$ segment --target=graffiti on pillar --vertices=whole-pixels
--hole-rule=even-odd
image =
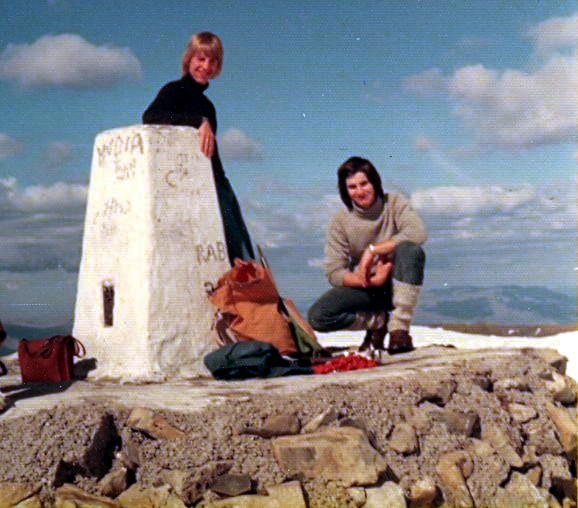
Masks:
[[[170,170],[165,173],[165,181],[170,187],[174,188],[178,188],[179,184],[188,176],[188,170],[185,168],[180,167],[180,168]]]
[[[130,179],[134,177],[136,172],[136,159],[132,158],[127,162],[115,161],[114,166],[114,173],[117,180],[126,180]]]
[[[93,224],[97,224],[100,223],[100,229],[104,235],[109,236],[113,234],[117,229],[115,217],[119,215],[127,215],[132,210],[132,205],[130,201],[126,200],[119,200],[113,197],[105,201],[104,206],[94,215]]]
[[[189,164],[192,162],[196,162],[205,157],[202,157],[200,152],[195,151],[194,153],[188,152],[180,152],[176,154],[175,161],[178,166],[184,166]]]
[[[201,157],[199,153],[178,152],[175,156],[174,162],[176,167],[166,172],[164,178],[165,182],[172,188],[178,188],[180,183],[189,175],[189,170],[191,163],[199,161]]]
[[[226,261],[227,257],[226,248],[223,242],[219,241],[215,243],[208,242],[204,244],[197,244],[195,247],[197,261],[199,265],[211,262],[212,261]]]
[[[131,211],[132,205],[130,201],[126,200],[118,200],[115,198],[111,198],[106,200],[104,204],[103,213],[104,216],[121,215],[127,215]]]
[[[108,159],[112,157],[117,158],[122,155],[127,154],[133,154],[137,153],[144,154],[144,143],[140,132],[130,134],[113,136],[100,143],[96,147],[99,164],[103,164]]]

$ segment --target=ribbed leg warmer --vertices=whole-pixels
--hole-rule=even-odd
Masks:
[[[401,330],[405,330],[409,332],[410,327],[418,301],[421,289],[421,286],[406,283],[393,279],[393,304],[394,308],[390,316],[388,327],[388,331]]]

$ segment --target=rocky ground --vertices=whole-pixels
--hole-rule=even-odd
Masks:
[[[384,359],[386,365],[367,371],[228,383],[200,380],[211,403],[184,410],[159,409],[159,403],[134,405],[127,395],[113,401],[105,398],[58,399],[57,406],[15,416],[10,408],[0,418],[0,507],[174,507],[197,506],[228,507],[292,507],[543,506],[576,506],[576,382],[564,375],[566,359],[553,350],[469,351],[435,347]],[[123,393],[147,393],[155,387],[144,385],[115,387]],[[9,362],[10,373],[4,384],[17,380],[17,365]],[[232,397],[221,396],[222,385],[231,386]],[[87,393],[94,394],[89,382],[83,381]]]

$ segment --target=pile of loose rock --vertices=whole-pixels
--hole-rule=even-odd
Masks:
[[[564,358],[554,354],[540,355],[533,350],[510,356],[460,361],[459,365],[403,372],[399,377],[356,382],[354,372],[300,394],[281,395],[272,387],[269,394],[256,397],[249,391],[243,400],[190,413],[118,407],[100,403],[43,411],[28,417],[0,420],[0,507],[39,508],[111,507],[120,508],[225,507],[270,508],[454,506],[467,507],[539,506],[568,508],[576,505],[576,447],[577,443],[576,382],[564,375]]]

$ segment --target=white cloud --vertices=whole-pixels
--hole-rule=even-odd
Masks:
[[[410,194],[410,202],[426,223],[429,237],[428,243],[442,243],[447,240],[487,241],[489,245],[507,242],[527,242],[530,237],[554,246],[574,242],[577,221],[575,206],[576,195],[574,187],[566,182],[547,188],[536,188],[530,185],[523,185],[510,188],[502,185],[468,186],[445,186],[419,190]],[[258,207],[250,207],[246,216],[254,242],[271,247],[324,245],[326,227],[335,212],[344,207],[336,192],[320,196],[314,204],[297,206],[278,206],[278,200],[261,200]]]
[[[17,154],[22,150],[22,145],[12,138],[4,133],[0,133],[0,160]]]
[[[220,136],[219,147],[223,157],[235,160],[258,160],[263,158],[263,147],[250,138],[242,130],[234,128],[229,129]]]
[[[14,201],[17,207],[22,210],[31,211],[49,211],[55,208],[66,209],[83,208],[86,201],[87,191],[87,187],[79,184],[69,184],[59,182],[48,187],[40,186],[33,186],[25,188],[23,191]]]
[[[535,40],[536,48],[539,53],[546,53],[554,50],[571,46],[575,46],[578,42],[578,13],[568,17],[557,17],[546,20],[529,29],[528,35]]]
[[[84,185],[60,182],[47,186],[31,186],[20,189],[15,178],[11,177],[4,179],[0,179],[0,209],[10,212],[54,212],[60,210],[69,210],[73,209],[84,210],[88,188]]]
[[[260,199],[257,205],[245,202],[244,209],[249,212],[246,217],[253,239],[256,243],[272,247],[292,245],[317,245],[324,240],[326,227],[332,216],[339,208],[343,207],[337,192],[330,194],[318,196],[317,200],[306,205],[298,205],[288,201],[283,190],[271,191],[271,188],[265,200]]]
[[[479,65],[463,68],[455,72],[449,84],[449,91],[457,101],[456,114],[461,118],[477,133],[480,142],[510,147],[519,147],[566,142],[578,139],[578,52],[570,56],[554,55],[542,67],[532,74],[516,70],[495,71]]]
[[[27,271],[40,271],[48,269],[63,269],[69,271],[76,271],[79,264],[87,186],[60,182],[46,186],[39,185],[20,188],[16,179],[12,177],[0,179],[0,271],[22,272]]]
[[[17,186],[17,182],[16,178],[12,177],[7,177],[5,178],[0,178],[0,197],[2,194],[2,190],[7,191],[13,191]]]
[[[538,189],[528,185],[510,188],[497,185],[460,187],[438,187],[414,192],[411,196],[411,203],[424,219],[428,226],[430,242],[438,242],[447,239],[483,239],[493,244],[497,242],[516,242],[525,241],[529,238],[554,243],[574,241],[577,221],[575,208],[576,194],[573,186],[567,184]]]
[[[61,34],[59,35],[46,35],[30,44],[11,44],[0,53],[0,79],[15,81],[26,87],[36,87],[53,86],[85,89],[109,87],[125,80],[138,80],[142,74],[140,62],[129,48],[121,48],[110,46],[95,46],[76,34]]]
[[[412,205],[421,212],[434,215],[465,216],[494,214],[499,213],[508,213],[530,202],[535,196],[535,190],[530,186],[524,186],[513,189],[508,189],[496,185],[494,186],[483,186],[461,187],[457,186],[437,187],[412,193],[411,198]]]
[[[498,79],[498,75],[496,71],[486,69],[482,64],[468,66],[457,70],[447,84],[450,91],[453,95],[461,97],[465,99],[474,101],[480,98],[490,97]]]
[[[536,42],[537,49],[542,52],[560,47],[573,46],[570,52],[542,54],[542,64],[531,71],[514,69],[496,70],[479,64],[462,67],[445,77],[437,67],[409,77],[404,82],[405,88],[425,96],[443,89],[455,103],[454,113],[475,133],[479,145],[493,145],[510,148],[578,141],[578,51],[576,51],[578,15],[566,18],[553,18],[533,27],[530,31]]]

